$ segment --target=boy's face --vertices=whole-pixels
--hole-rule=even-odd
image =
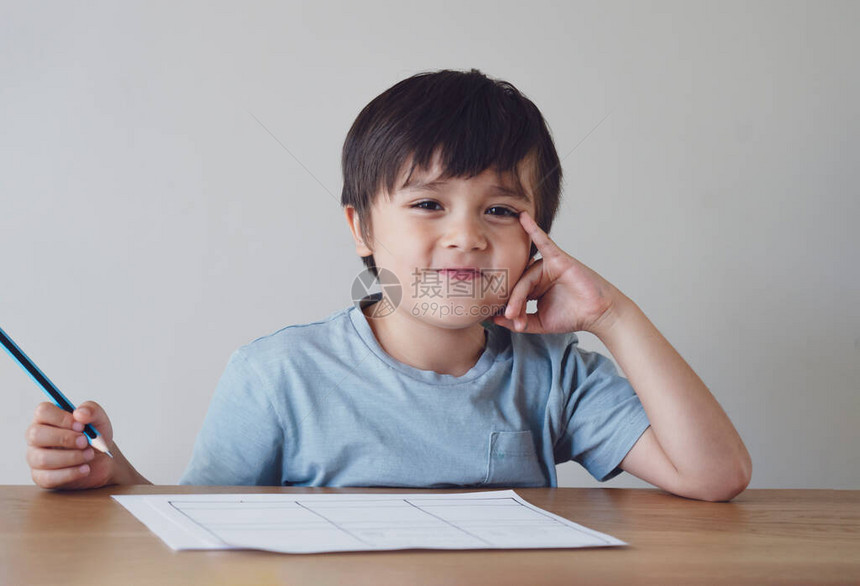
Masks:
[[[402,300],[397,309],[400,315],[439,327],[460,328],[471,326],[501,312],[513,286],[522,274],[529,261],[530,239],[519,222],[518,214],[523,211],[536,215],[533,194],[517,195],[515,180],[488,169],[471,179],[441,179],[438,162],[431,170],[415,170],[407,186],[396,190],[390,197],[378,194],[370,211],[372,242],[363,242],[356,214],[347,209],[358,253],[365,256],[372,253],[377,267],[394,273],[402,288]]]

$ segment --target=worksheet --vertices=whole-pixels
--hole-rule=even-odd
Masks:
[[[417,494],[365,493],[341,494],[208,494],[116,495],[112,496],[173,549],[256,549],[287,553],[316,553],[342,551],[369,551],[411,549],[473,549],[572,548],[627,545],[622,541],[582,526],[532,505],[511,490],[486,492]]]

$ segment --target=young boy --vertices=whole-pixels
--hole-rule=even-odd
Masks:
[[[514,87],[473,70],[421,73],[398,83],[366,105],[349,131],[343,150],[343,204],[358,254],[381,283],[384,292],[316,323],[287,327],[235,351],[217,387],[182,484],[443,487],[474,486],[556,486],[555,464],[574,459],[603,481],[625,470],[676,495],[709,500],[730,500],[747,486],[752,471],[749,455],[740,437],[710,391],[632,301],[602,277],[563,251],[547,235],[558,205],[562,172],[550,134],[538,109]],[[97,404],[89,401],[70,414],[46,402],[40,405],[28,430],[28,460],[35,483],[46,488],[90,488],[110,484],[147,483],[114,445],[109,418]],[[608,358],[578,349],[575,331],[589,331],[600,338],[630,379],[619,376]],[[110,446],[115,460],[89,448],[81,431],[83,423],[94,423]],[[537,314],[525,313],[528,299],[537,299]]]

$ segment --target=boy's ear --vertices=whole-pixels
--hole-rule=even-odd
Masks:
[[[345,216],[355,242],[356,247],[356,251],[359,256],[364,257],[372,255],[372,251],[364,240],[362,234],[359,216],[354,206],[348,205],[345,208]]]

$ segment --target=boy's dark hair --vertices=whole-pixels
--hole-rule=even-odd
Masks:
[[[371,242],[370,210],[377,193],[395,193],[398,178],[411,158],[410,177],[414,168],[429,169],[438,148],[443,178],[472,178],[490,167],[503,174],[511,173],[519,189],[523,190],[521,174],[526,175],[535,196],[536,222],[548,233],[559,204],[562,175],[560,162],[549,130],[538,108],[509,82],[490,78],[475,68],[468,72],[449,70],[419,73],[398,83],[375,98],[361,111],[347,134],[342,153],[343,186],[341,204],[355,207],[359,218],[363,237]],[[367,268],[376,274],[373,255],[362,258]],[[532,244],[531,256],[537,252]]]

